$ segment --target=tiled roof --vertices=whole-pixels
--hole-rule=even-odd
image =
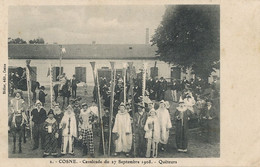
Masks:
[[[154,59],[157,57],[156,54],[157,47],[143,44],[132,44],[134,45],[128,44],[67,44],[61,46],[66,49],[66,53],[62,55],[64,59]],[[60,45],[56,44],[8,44],[8,55],[9,59],[58,59],[61,52]]]

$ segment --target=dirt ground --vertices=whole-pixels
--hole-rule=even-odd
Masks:
[[[219,135],[220,137],[219,131],[214,132],[215,137],[210,141],[206,141],[205,135],[200,133],[200,128],[191,129],[189,132],[189,136],[188,153],[178,153],[176,147],[176,143],[175,139],[174,128],[170,129],[170,135],[168,144],[166,148],[166,151],[158,153],[158,158],[205,158],[220,157],[220,146]],[[12,153],[13,141],[11,134],[9,134],[9,138],[8,143],[9,147],[8,152],[9,158],[41,158],[43,154],[43,149],[32,150],[33,141],[31,140],[28,131],[27,142],[22,144],[22,153]],[[79,87],[77,92],[78,96],[82,97],[81,103],[86,102],[91,105],[92,99],[92,95],[93,87],[88,87],[87,92],[81,87]],[[97,158],[104,158],[108,156],[98,153],[99,148],[99,144],[100,138],[98,133],[94,134],[95,156]],[[82,149],[80,145],[75,145],[75,156],[65,155],[64,158],[85,158],[89,156],[82,156]],[[48,88],[46,88],[46,93],[48,94],[46,97],[46,104],[45,106],[47,112],[50,108],[50,93]],[[23,96],[26,102],[27,100],[27,92],[24,92]],[[175,103],[171,103],[171,109],[173,109],[177,106]],[[62,105],[62,100],[60,96],[57,101]],[[125,155],[118,155],[117,157],[121,158],[125,158]],[[12,98],[10,96],[9,100]],[[133,157],[130,155],[131,159]],[[37,96],[38,98],[38,93]]]

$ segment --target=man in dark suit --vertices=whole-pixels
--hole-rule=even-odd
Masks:
[[[72,95],[73,99],[74,98],[78,97],[76,96],[77,94],[77,84],[80,82],[76,79],[75,75],[73,75],[73,79],[71,81]]]

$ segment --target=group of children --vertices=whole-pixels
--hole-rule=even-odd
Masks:
[[[48,117],[45,121],[44,126],[43,126],[46,132],[45,139],[45,146],[44,157],[51,155],[55,156],[58,155],[57,151],[57,147],[60,146],[61,148],[61,156],[66,154],[75,155],[74,150],[74,144],[75,140],[81,141],[81,147],[83,150],[83,155],[86,155],[88,151],[93,158],[94,156],[93,130],[93,125],[98,119],[98,115],[97,111],[96,106],[88,107],[87,103],[83,103],[79,113],[75,112],[74,107],[70,105],[65,109],[64,113],[60,110],[58,104],[55,105],[54,110],[50,109],[49,114],[48,112]]]

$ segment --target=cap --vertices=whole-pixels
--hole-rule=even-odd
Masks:
[[[54,112],[51,108],[48,113],[48,115],[53,114],[54,116]]]
[[[83,103],[82,106],[82,107],[87,106],[88,106],[87,103]]]
[[[37,100],[35,104],[39,104],[41,105],[43,104],[39,101],[41,100]]]

